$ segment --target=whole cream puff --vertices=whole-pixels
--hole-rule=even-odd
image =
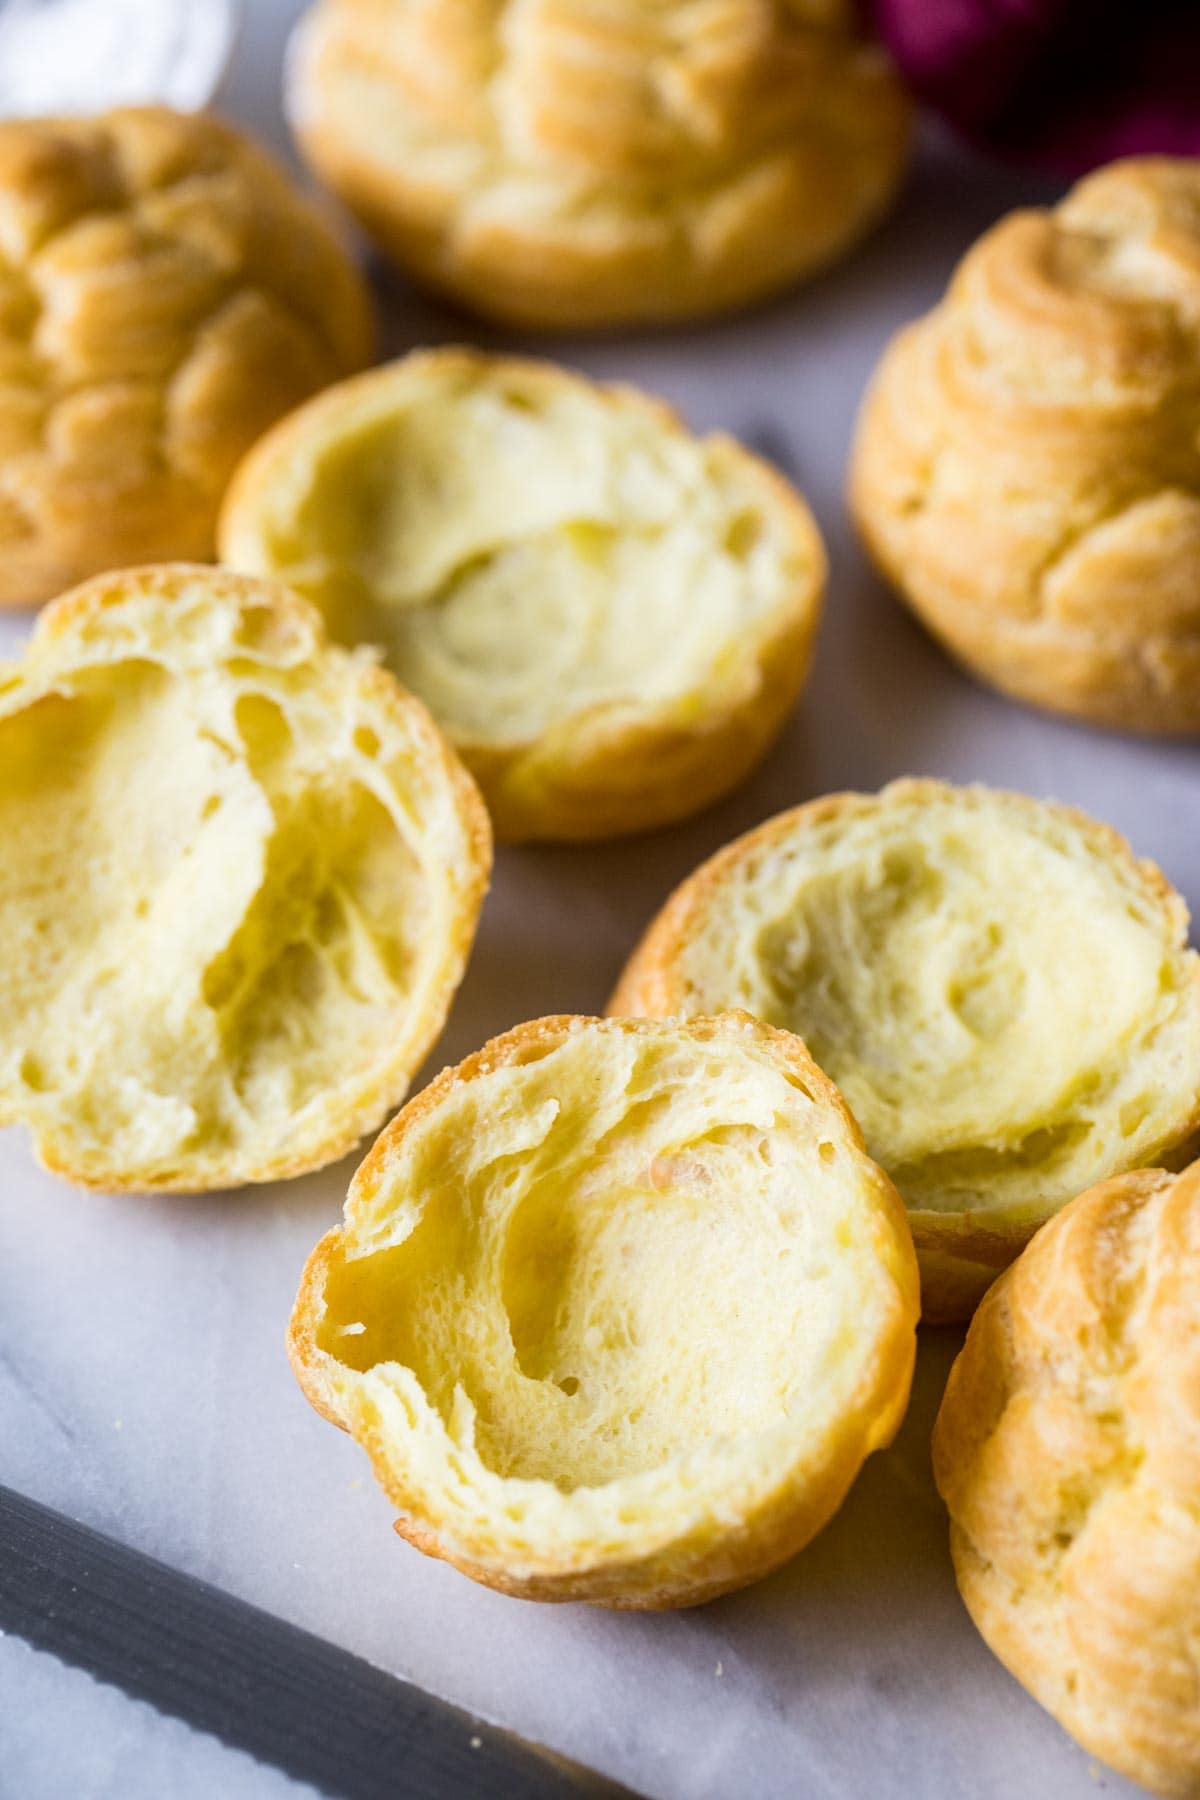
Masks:
[[[1047,1226],[986,1296],[951,1375],[934,1433],[934,1470],[951,1516],[951,1546],[960,1590],[976,1626],[1005,1665],[1089,1752],[1154,1792],[1187,1800],[1200,1796],[1200,1693],[1196,1664],[1200,1594],[1200,1164],[1177,1176],[1154,1170],[1124,1175],[1084,1193]]]
[[[911,109],[882,51],[862,38],[851,0],[706,0],[610,0],[603,6],[569,0],[321,0],[302,25],[291,62],[290,111],[303,151],[395,260],[426,283],[495,318],[537,328],[605,327],[699,317],[744,305],[832,262],[876,221],[895,193],[906,159]]]
[[[1107,726],[1159,735],[1200,733],[1200,161],[1159,158],[1118,162],[1082,181],[1054,210],[1015,212],[989,231],[962,261],[944,301],[891,344],[867,394],[853,452],[849,498],[864,540],[885,577],[951,652],[980,678],[1017,699]]]
[[[93,118],[15,120],[0,124],[0,606],[37,603],[94,574],[135,563],[212,557],[220,495],[239,458],[264,429],[310,393],[367,362],[374,332],[365,284],[315,208],[256,143],[214,118],[151,107],[120,110]]]

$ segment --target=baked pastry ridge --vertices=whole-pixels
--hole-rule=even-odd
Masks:
[[[906,162],[912,109],[880,48],[863,40],[851,1],[711,0],[706,5],[613,0],[601,8],[581,0],[321,0],[300,27],[289,69],[289,112],[302,149],[317,171],[403,266],[481,312],[538,329],[590,328],[687,318],[728,310],[776,290],[833,260],[873,224],[894,195]]]
[[[152,107],[121,110],[89,119],[12,120],[0,123],[0,604],[33,604],[105,569],[162,558],[211,557],[219,495],[237,460],[266,426],[319,387],[364,365],[374,334],[365,284],[317,211],[259,146],[214,118]]]
[[[1200,161],[1142,157],[1110,165],[1082,181],[1052,211],[1017,211],[990,230],[963,260],[941,305],[893,340],[867,392],[852,454],[849,499],[863,538],[885,577],[947,647],[978,676],[1018,699],[1120,729],[1172,734],[1200,732]]]
[[[98,577],[44,611],[24,661],[0,673],[0,831],[7,848],[0,870],[0,1124],[25,1122],[44,1163],[78,1183],[112,1189],[193,1191],[289,1176],[340,1157],[386,1116],[437,1034],[468,954],[491,860],[487,818],[475,788],[422,707],[368,660],[329,645],[313,609],[278,586],[200,566],[167,565]]]
[[[688,1024],[553,1018],[522,1025],[439,1077],[391,1123],[353,1179],[343,1225],[320,1242],[305,1270],[288,1341],[295,1371],[312,1404],[365,1446],[407,1538],[482,1582],[523,1597],[649,1609],[700,1602],[764,1574],[801,1548],[838,1505],[866,1453],[891,1439],[906,1404],[915,1344],[916,1276],[909,1232],[892,1185],[866,1157],[845,1105],[796,1040],[738,1015]]]
[[[684,882],[649,928],[622,975],[609,1012],[663,1017],[739,1006],[799,1035],[848,1100],[873,1156],[886,1168],[906,1201],[922,1267],[924,1315],[934,1319],[963,1317],[1041,1222],[1072,1196],[1113,1172],[1188,1156],[1200,1125],[1200,959],[1186,946],[1187,908],[1153,864],[1137,860],[1116,833],[1073,810],[991,790],[909,779],[873,795],[832,795],[783,814],[729,845]]]
[[[378,642],[398,677],[425,700],[481,783],[499,837],[590,839],[655,826],[695,811],[736,784],[760,758],[784,721],[806,674],[823,591],[826,557],[805,501],[778,473],[725,435],[696,439],[664,405],[626,387],[601,387],[551,364],[452,349],[415,354],[326,391],[276,427],[249,453],[230,486],[219,527],[222,557],[236,567],[284,579],[319,606],[336,638]]]
[[[1149,1170],[1119,1176],[1079,1196],[1042,1230],[981,1304],[949,1381],[934,1435],[934,1473],[951,1515],[951,1543],[960,1590],[978,1629],[1006,1666],[1088,1751],[1152,1791],[1193,1800],[1200,1792],[1200,1690],[1196,1677],[1200,1605],[1200,1165],[1178,1175]]]

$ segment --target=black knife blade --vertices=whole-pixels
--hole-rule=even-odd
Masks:
[[[0,1485],[0,1628],[342,1800],[594,1800],[637,1800],[629,1789],[398,1680],[337,1646]]]

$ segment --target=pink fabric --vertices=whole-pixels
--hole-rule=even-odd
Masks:
[[[877,26],[914,92],[967,135],[997,151],[1068,175],[1120,155],[1151,152],[1200,155],[1200,0],[872,0]]]

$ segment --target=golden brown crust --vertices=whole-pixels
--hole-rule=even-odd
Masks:
[[[108,567],[211,555],[219,496],[238,459],[263,429],[311,392],[368,361],[373,334],[366,286],[318,213],[258,145],[211,117],[151,108],[123,109],[91,119],[9,121],[0,124],[0,606],[36,603]]]
[[[233,922],[230,942],[210,941],[198,967],[184,953],[175,972],[171,1024],[150,966],[172,937],[169,913],[156,925],[153,898],[123,906],[122,857],[106,845],[95,877],[107,907],[96,957],[111,960],[117,919],[128,932],[119,959],[130,974],[111,1046],[76,1093],[72,1083],[92,1052],[88,1041],[115,1026],[103,993],[108,974],[87,975],[90,951],[53,917],[55,888],[23,867],[43,824],[36,816],[11,850],[0,898],[12,938],[31,910],[41,915],[35,930],[56,937],[65,981],[77,956],[85,973],[89,1025],[79,1055],[68,1048],[59,1097],[43,1076],[32,1089],[20,1074],[25,1064],[61,1061],[34,996],[0,982],[0,1116],[28,1124],[40,1162],[76,1185],[111,1192],[197,1192],[289,1178],[341,1158],[401,1100],[414,1070],[439,1033],[468,956],[491,870],[491,831],[479,791],[424,708],[381,668],[329,646],[316,611],[282,586],[209,566],[172,564],[109,573],[80,586],[42,611],[25,658],[0,689],[0,726],[37,718],[39,706],[101,691],[106,672],[115,681],[105,729],[120,731],[120,670],[156,670],[177,686],[179,714],[216,745],[224,725],[211,703],[220,691],[269,694],[271,706],[284,707],[295,689],[301,768],[300,785],[281,804],[265,835],[275,855],[303,814],[306,796],[353,787],[356,770],[396,794],[412,833],[437,832],[440,890],[425,895],[432,911],[422,928],[437,951],[411,1007],[381,979],[377,1015],[362,1021],[359,1048],[375,1041],[375,1053],[329,1073],[325,1085],[294,1093],[287,1116],[256,1119],[249,1090],[205,1115],[202,1079],[237,1084],[238,1041],[231,1021],[223,1022],[214,980],[221,956],[234,955],[243,984],[251,972],[252,945],[237,950],[257,903],[270,905],[270,855],[263,858],[262,891]],[[84,1124],[139,1084],[148,1108],[165,1101],[195,1110],[191,1137],[147,1154],[137,1136],[137,1108],[97,1132]],[[266,950],[283,961],[292,949],[287,930],[307,933],[304,855],[280,864],[278,940]],[[175,856],[164,849],[163,890],[186,868],[213,905],[213,856],[183,829]],[[253,771],[261,786],[236,849],[238,861],[253,869],[268,791],[262,772]],[[318,1003],[300,983],[292,997],[298,1061]],[[61,720],[46,717],[53,747],[34,754],[49,790],[59,755]],[[171,757],[157,756],[130,778],[171,788]],[[356,905],[355,872],[349,864],[329,877],[348,905]],[[236,791],[210,800],[203,816],[245,802]],[[103,766],[99,753],[74,772],[81,783]],[[147,1065],[137,1048],[148,1031],[158,1044]],[[228,886],[236,888],[246,869],[228,865]],[[129,884],[145,883],[145,872],[128,867]],[[181,788],[178,810],[188,817],[191,800]],[[233,744],[221,740],[221,756],[235,763]],[[332,1034],[336,1019],[326,1012],[320,1027]],[[282,1080],[289,1052],[277,1045]],[[141,989],[136,974],[145,959],[149,971]],[[288,902],[303,908],[289,926]],[[320,877],[309,910],[321,905]],[[189,1079],[173,1093],[181,1067]],[[50,847],[69,858],[71,844]],[[71,903],[70,883],[57,904]]]
[[[807,677],[828,568],[821,536],[805,499],[775,468],[723,433],[696,440],[669,406],[626,385],[599,385],[549,362],[446,348],[415,353],[323,392],[272,428],[244,459],[227,491],[218,532],[222,558],[231,565],[290,581],[323,606],[331,633],[349,642],[351,629],[387,642],[389,602],[360,602],[352,620],[340,616],[341,587],[358,590],[346,557],[344,584],[329,580],[339,553],[309,541],[298,521],[316,515],[320,457],[364,426],[430,395],[441,396],[448,419],[464,392],[482,391],[502,402],[513,389],[528,416],[534,405],[545,409],[544,483],[554,479],[557,448],[552,408],[563,402],[595,410],[595,443],[606,417],[639,433],[638,451],[656,456],[689,455],[697,464],[680,496],[698,530],[704,506],[752,510],[767,519],[776,562],[757,582],[776,598],[738,621],[704,671],[703,687],[605,699],[566,713],[541,732],[504,742],[442,724],[484,792],[499,840],[589,841],[654,829],[700,810],[734,788],[761,759],[784,724]],[[620,533],[625,525],[609,493],[597,490],[597,517]],[[630,475],[615,447],[602,475],[618,493]],[[281,561],[277,545],[291,535],[294,565]],[[402,680],[422,693],[418,676],[394,661]],[[391,480],[403,492],[403,466],[397,454]],[[529,536],[549,535],[545,518]],[[641,522],[629,520],[631,542]],[[722,547],[714,529],[714,560]]]
[[[1001,221],[967,255],[940,306],[896,337],[869,387],[851,462],[850,501],[860,532],[882,573],[951,652],[980,677],[1017,699],[1114,728],[1165,735],[1200,732],[1200,229],[1200,162],[1148,157],[1115,164],[1087,177],[1051,212],[1018,212]]]
[[[934,1473],[951,1515],[951,1543],[960,1590],[977,1627],[1005,1665],[1087,1750],[1145,1787],[1188,1800],[1200,1794],[1200,1693],[1195,1676],[1200,1619],[1200,1165],[1177,1175],[1149,1170],[1118,1177],[1082,1194],[1042,1230],[981,1304],[949,1381],[934,1435]]]
[[[582,1547],[576,1537],[527,1544],[519,1559],[493,1542],[481,1524],[472,1545],[450,1508],[440,1517],[428,1485],[405,1471],[403,1446],[391,1440],[378,1403],[363,1399],[321,1339],[330,1275],[410,1141],[465,1084],[550,1055],[569,1037],[588,1032],[642,1038],[664,1035],[663,1025],[644,1021],[603,1021],[561,1016],[528,1022],[496,1039],[456,1068],[447,1068],[389,1124],[354,1177],[343,1226],[322,1238],[306,1264],[288,1333],[288,1353],[297,1378],[313,1408],[365,1445],[379,1480],[400,1512],[395,1529],[423,1552],[449,1562],[473,1579],[510,1595],[548,1601],[584,1600],[621,1609],[654,1610],[702,1603],[769,1573],[801,1549],[837,1508],[868,1451],[889,1442],[903,1415],[911,1378],[917,1305],[916,1270],[902,1204],[887,1177],[864,1157],[860,1135],[837,1090],[813,1063],[799,1040],[737,1013],[668,1028],[668,1034],[694,1043],[744,1043],[828,1113],[829,1131],[851,1150],[872,1217],[872,1256],[880,1260],[863,1279],[874,1289],[882,1279],[890,1296],[881,1313],[864,1304],[858,1334],[871,1334],[871,1350],[833,1428],[815,1450],[797,1443],[790,1465],[752,1486],[752,1500],[733,1483],[726,1493],[693,1497],[677,1530],[661,1512],[627,1525],[623,1506],[602,1539]],[[509,1507],[515,1517],[529,1501],[529,1482],[513,1481]],[[456,1444],[452,1485],[465,1480],[466,1449]],[[582,1489],[585,1505],[598,1490]]]
[[[687,953],[706,917],[721,912],[723,889],[731,876],[815,826],[852,819],[864,804],[864,795],[845,793],[824,796],[773,817],[715,853],[678,886],[649,925],[623,969],[606,1010],[608,1016],[685,1017],[699,1002],[690,991],[685,967]],[[909,1219],[922,1271],[922,1317],[929,1323],[951,1323],[968,1317],[998,1273],[1012,1261],[1060,1200],[1008,1216],[997,1206],[970,1212],[909,1207]],[[1021,795],[999,795],[998,799],[1035,813],[1043,811],[1086,832],[1093,843],[1137,884],[1151,905],[1162,914],[1181,952],[1186,941],[1187,913],[1176,891],[1154,862],[1136,857],[1125,837],[1075,808],[1035,801]],[[1193,1087],[1152,1158],[1177,1168],[1195,1154],[1200,1130],[1200,1094]],[[920,805],[947,795],[946,785],[934,780],[906,779],[890,784],[878,799]],[[1190,956],[1186,978],[1189,994],[1200,998],[1200,963]],[[966,800],[987,790],[956,790]]]
[[[783,0],[722,0],[698,21],[693,8],[676,4],[650,8],[624,0],[598,11],[575,0],[496,5],[490,0],[408,0],[399,8],[372,0],[323,0],[306,18],[293,56],[289,97],[293,124],[308,159],[401,265],[485,314],[536,328],[567,329],[688,318],[730,310],[778,289],[835,259],[875,221],[891,200],[907,157],[910,105],[880,49],[863,42],[847,0],[827,0],[804,20]]]

